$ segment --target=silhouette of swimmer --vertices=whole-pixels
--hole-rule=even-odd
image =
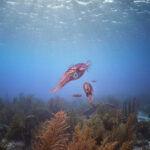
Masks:
[[[72,95],[72,97],[82,97],[82,95],[80,94],[76,94]]]
[[[93,89],[91,84],[87,82],[85,82],[83,86],[85,92],[87,97],[88,97],[89,101],[91,106],[94,106],[93,101]]]
[[[80,78],[85,72],[88,68],[90,64],[88,62],[86,63],[80,63],[72,66],[65,72],[63,76],[59,81],[57,87],[55,89],[51,90],[51,93],[53,93],[59,90],[65,85],[69,82],[73,80],[76,80]]]

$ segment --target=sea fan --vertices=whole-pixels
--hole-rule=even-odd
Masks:
[[[69,138],[69,134],[65,133],[65,132],[69,127],[66,123],[67,116],[66,115],[63,111],[61,111],[55,114],[53,119],[46,124],[48,124],[46,128],[45,125],[41,131],[40,136],[38,136],[37,135],[36,140],[33,145],[33,150],[66,150],[67,148],[67,143]]]
[[[108,137],[107,137],[102,141],[101,145],[98,150],[116,150],[117,145],[118,147],[119,142],[118,141],[110,142]]]
[[[73,137],[73,142],[69,145],[68,150],[96,150],[96,142],[94,138],[93,137],[93,132],[91,128],[90,130],[90,128],[86,126],[82,129],[81,130],[79,125],[78,124],[75,128],[75,129]]]
[[[121,125],[120,123],[119,125],[117,120],[116,124],[118,124],[113,130],[109,133],[107,137],[105,137],[101,143],[101,145],[99,149],[97,150],[132,150],[133,148],[133,144],[134,146],[136,136],[134,131],[136,126],[136,112],[133,113],[129,115],[131,116],[129,116],[126,124],[121,123]]]
[[[127,141],[123,143],[120,149],[121,150],[132,150],[133,148],[134,142],[132,141]]]

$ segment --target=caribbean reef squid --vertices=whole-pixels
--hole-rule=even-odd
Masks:
[[[55,89],[51,90],[51,93],[53,93],[59,90],[69,82],[73,80],[76,80],[83,76],[83,75],[88,68],[90,64],[88,62],[86,63],[80,63],[72,66],[67,70],[59,81],[57,87]]]

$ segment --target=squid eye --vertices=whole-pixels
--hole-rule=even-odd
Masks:
[[[72,76],[73,76],[74,79],[78,78],[78,73],[76,72],[74,72]]]

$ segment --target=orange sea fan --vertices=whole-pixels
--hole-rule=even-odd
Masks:
[[[101,146],[97,149],[100,150],[116,150],[117,145],[118,147],[119,142],[117,141],[110,142],[108,137],[104,138],[104,139],[101,144]]]
[[[36,137],[36,140],[33,145],[33,150],[66,150],[67,148],[67,143],[69,138],[69,134],[65,133],[65,132],[69,127],[66,123],[67,116],[66,115],[63,111],[61,111],[55,114],[53,119],[52,120],[47,122],[49,124],[46,127],[42,126],[42,129],[39,136]]]
[[[81,130],[79,125],[78,124],[75,128],[74,134],[73,136],[73,140],[71,144],[69,145],[67,150],[96,150],[97,148],[95,139],[93,137],[93,133],[92,129],[86,126],[82,129]]]
[[[132,150],[133,148],[134,142],[132,141],[127,141],[123,143],[120,149],[121,150]]]

